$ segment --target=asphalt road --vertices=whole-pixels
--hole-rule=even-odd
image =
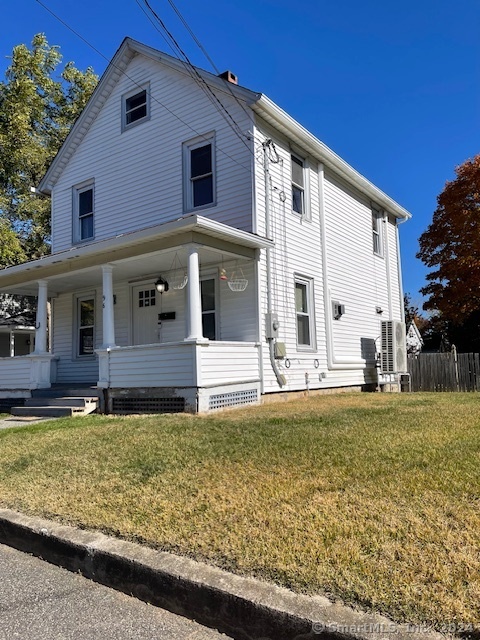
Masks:
[[[228,640],[227,636],[201,626],[184,618],[145,603],[55,566],[0,544],[0,640],[110,640]]]

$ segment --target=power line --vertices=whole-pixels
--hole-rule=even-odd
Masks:
[[[107,57],[72,27],[56,14],[41,0],[34,0],[39,4],[58,21],[80,39],[89,47],[127,78],[136,86],[141,89],[145,88],[133,78],[129,76],[127,72],[116,65]],[[211,143],[211,139],[199,132],[154,96],[150,94],[150,98],[198,136]],[[221,148],[215,143],[216,149],[246,171],[250,172],[250,168],[246,167],[235,158]]]
[[[168,0],[170,5],[185,27],[199,48],[203,53],[215,71],[217,75],[220,75],[220,72],[206,50],[198,39],[195,34],[186,21],[172,0]]]
[[[143,0],[145,5],[158,23],[168,39],[170,48],[178,56],[193,79],[204,92],[220,114],[249,151],[253,155],[252,151],[245,139],[245,135],[233,117],[220,100],[192,63],[175,38],[169,30],[164,22],[151,6],[149,0]],[[141,8],[140,0],[135,1]]]
[[[189,33],[194,41],[205,56],[218,76],[221,73],[209,55],[205,48],[201,43],[173,1],[174,0],[168,0],[170,5]],[[242,109],[247,115],[249,117],[250,115],[245,108],[245,107],[235,94],[231,87],[227,81],[227,87],[230,93]]]

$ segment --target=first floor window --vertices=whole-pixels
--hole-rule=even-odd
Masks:
[[[78,242],[89,240],[94,238],[94,185],[92,181],[86,184],[75,188],[74,193],[74,241]]]
[[[211,340],[216,340],[216,307],[215,284],[215,278],[201,279],[201,294],[202,316],[202,323],[203,337],[207,338]]]
[[[297,345],[300,347],[306,347],[313,348],[314,344],[312,332],[313,319],[312,298],[312,283],[309,279],[295,278],[295,304],[296,314],[297,336]]]
[[[383,252],[381,230],[382,232],[381,223],[382,219],[382,215],[380,211],[372,209],[372,228],[373,248],[373,252],[377,255],[382,256]]]
[[[78,324],[78,346],[77,355],[80,356],[94,355],[95,329],[95,300],[93,296],[79,298],[77,302]]]
[[[187,143],[184,147],[184,170],[185,204],[187,210],[211,206],[215,204],[215,181],[214,148],[212,136],[198,139],[191,143]]]

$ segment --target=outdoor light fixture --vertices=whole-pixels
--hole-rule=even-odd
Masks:
[[[168,282],[165,280],[160,276],[156,282],[155,283],[155,287],[157,291],[161,294],[165,293],[163,292],[168,292],[169,288]]]

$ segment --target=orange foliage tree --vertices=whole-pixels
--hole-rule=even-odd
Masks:
[[[437,199],[438,205],[434,213],[432,222],[419,239],[420,249],[417,255],[432,271],[427,275],[428,284],[420,291],[428,298],[423,308],[440,312],[441,317],[456,324],[462,324],[472,313],[480,311],[480,154],[456,168],[456,179],[447,183]]]

